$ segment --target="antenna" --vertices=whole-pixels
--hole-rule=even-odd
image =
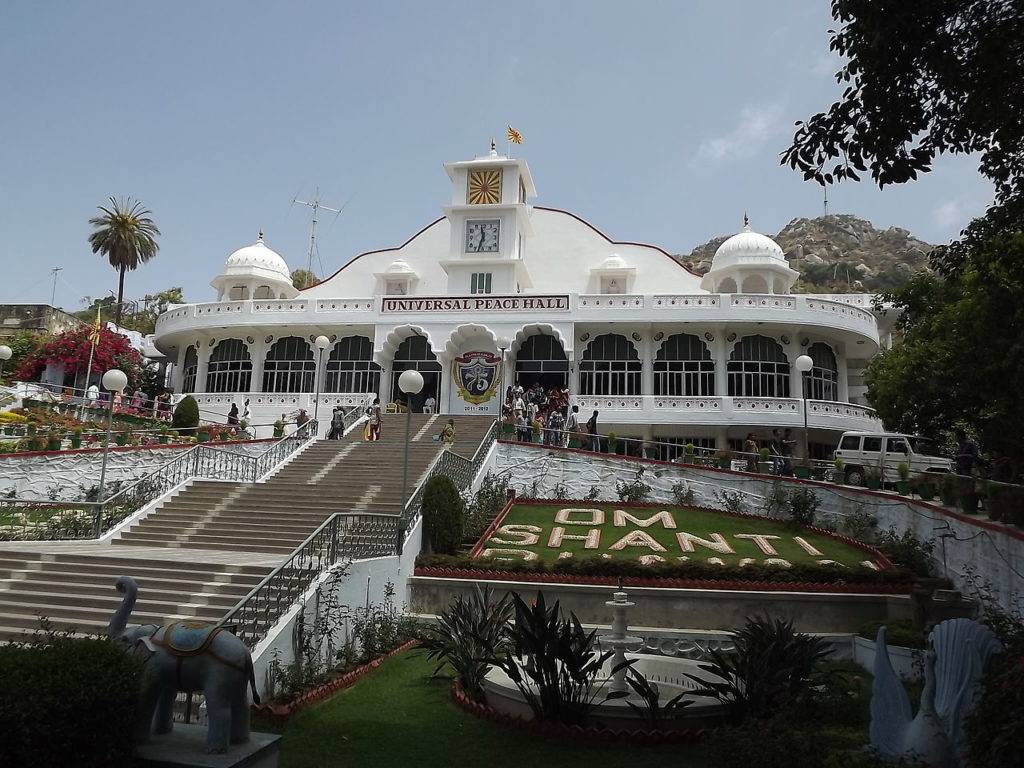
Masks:
[[[828,215],[828,205],[829,203],[827,193],[829,187],[825,184],[823,188],[824,190],[824,201],[823,199],[824,214],[823,215],[827,217]]]
[[[57,282],[59,276],[59,272],[64,269],[61,267],[55,267],[50,270],[53,275],[53,285],[51,295],[51,302],[50,306],[55,307],[55,297]]]
[[[335,220],[344,209],[345,206],[339,209],[332,208],[324,204],[320,198],[319,188],[317,187],[314,192],[314,198],[310,201],[306,201],[293,198],[292,205],[298,204],[303,205],[312,209],[311,229],[307,271],[312,273],[313,259],[315,254],[319,259],[318,250],[316,244],[316,231],[318,220],[318,214],[320,210],[324,210],[336,213]]]

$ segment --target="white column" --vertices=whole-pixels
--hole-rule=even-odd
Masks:
[[[183,384],[184,359],[188,344],[184,344],[179,347],[178,351],[172,372],[171,388],[176,393],[181,393]]]
[[[837,345],[834,350],[836,355],[837,365],[838,387],[838,400],[842,402],[849,402],[849,376],[845,348]]]
[[[726,328],[714,328],[712,332],[715,339],[709,344],[710,351],[715,362],[715,393],[718,398],[728,396],[728,378],[727,365],[730,345],[726,340]]]
[[[653,351],[655,344],[651,339],[652,329],[648,328],[641,331],[642,339],[639,345],[639,352],[641,359],[642,368],[641,383],[641,395],[654,395]]]
[[[791,342],[783,347],[790,367],[790,397],[795,398],[801,398],[803,395],[802,384],[803,374],[796,367],[796,358],[805,353],[800,345],[797,333],[790,333]]]
[[[264,367],[265,356],[268,348],[264,341],[258,339],[252,344],[247,345],[252,363],[252,373],[249,391],[255,393],[262,392]]]
[[[209,346],[209,339],[203,339],[201,347],[197,351],[198,364],[197,368],[196,385],[195,389],[196,393],[205,393],[209,359],[212,353],[213,348]]]

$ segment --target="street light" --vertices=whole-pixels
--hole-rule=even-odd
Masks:
[[[319,435],[319,418],[318,411],[320,387],[320,378],[321,374],[323,353],[331,344],[330,339],[326,336],[320,335],[314,340],[314,345],[318,351],[318,357],[315,375],[314,421],[316,425],[317,438]]]
[[[398,380],[398,385],[401,392],[405,394],[406,408],[407,414],[403,464],[402,501],[400,509],[400,514],[404,515],[407,500],[408,460],[409,451],[411,415],[411,398],[422,390],[424,383],[422,375],[416,370],[410,369],[401,373]]]
[[[114,393],[122,393],[127,385],[128,381],[127,376],[124,372],[118,369],[110,369],[103,374],[101,381],[103,388],[109,391],[109,402],[107,414],[106,437],[104,444],[97,498],[100,504],[95,522],[95,535],[98,539],[101,532],[105,486],[105,478],[107,466],[112,425],[112,418],[114,406]]]
[[[505,383],[504,379],[505,369],[505,353],[510,345],[509,339],[505,337],[501,337],[497,339],[497,345],[500,351],[500,362],[498,386],[499,390],[498,436],[501,437],[501,428],[503,413],[503,396],[505,389]]]
[[[801,392],[803,409],[804,427],[804,460],[805,466],[809,466],[810,459],[809,454],[808,419],[807,410],[807,394],[809,389],[808,380],[808,374],[813,366],[813,361],[811,357],[807,355],[800,355],[795,362],[796,368],[801,374]]]
[[[0,345],[0,379],[2,379],[3,370],[5,362],[11,359],[13,353],[11,348],[6,345]]]

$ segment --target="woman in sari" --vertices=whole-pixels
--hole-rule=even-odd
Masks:
[[[379,398],[375,398],[372,405],[368,411],[368,419],[364,431],[364,441],[378,441],[381,435],[382,415]]]

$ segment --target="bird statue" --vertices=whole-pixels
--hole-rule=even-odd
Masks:
[[[989,658],[1002,650],[1002,645],[989,628],[972,620],[960,618],[942,622],[929,634],[929,648],[924,659],[924,686],[917,715],[913,717],[909,698],[891,663],[886,642],[886,626],[881,627],[877,634],[871,707],[870,737],[872,746],[882,757],[895,759],[901,757],[914,759],[932,768],[962,768],[965,762],[966,739],[963,726],[976,701],[982,675]]]

